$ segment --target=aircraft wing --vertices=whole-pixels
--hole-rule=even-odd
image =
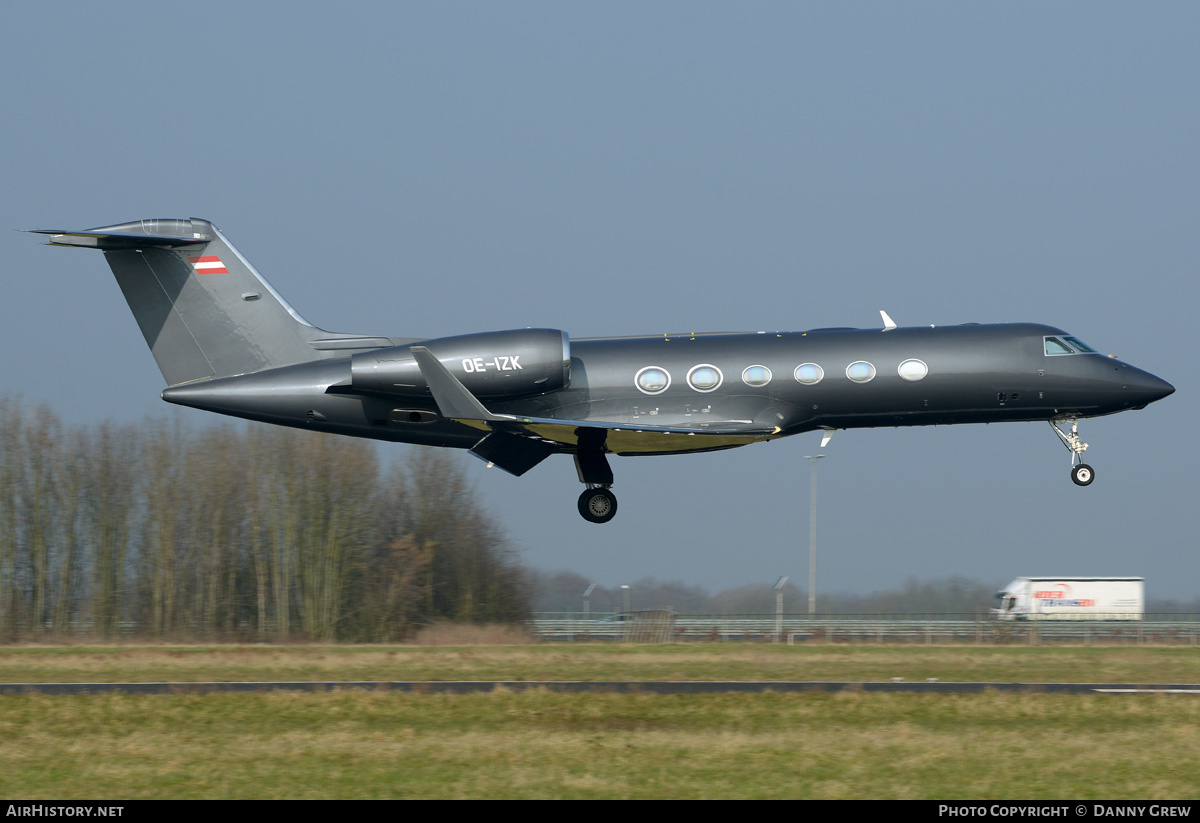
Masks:
[[[596,448],[620,455],[705,451],[731,448],[772,438],[780,430],[742,421],[716,421],[690,426],[653,426],[592,420],[570,420],[499,414],[489,411],[426,347],[412,346],[411,351],[443,416],[489,433],[471,452],[514,474],[520,475],[562,446]]]

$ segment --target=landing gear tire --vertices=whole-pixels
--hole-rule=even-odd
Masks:
[[[1088,486],[1094,481],[1094,471],[1091,466],[1081,462],[1083,453],[1088,449],[1088,444],[1083,442],[1078,433],[1078,418],[1063,418],[1049,421],[1052,428],[1061,441],[1071,453],[1072,468],[1071,473],[1072,481],[1079,486]],[[1071,428],[1069,432],[1064,431],[1059,423],[1071,422]]]
[[[586,489],[580,496],[578,502],[579,512],[584,519],[593,523],[605,523],[609,521],[615,516],[617,509],[617,500],[614,494],[604,488]]]

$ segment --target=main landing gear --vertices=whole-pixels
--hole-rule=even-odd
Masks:
[[[1051,420],[1050,424],[1059,438],[1071,453],[1072,468],[1071,473],[1072,480],[1076,485],[1083,486],[1090,485],[1094,479],[1094,471],[1091,466],[1082,462],[1082,455],[1088,448],[1088,444],[1083,442],[1078,434],[1078,418],[1069,418],[1061,422],[1071,422],[1071,428],[1069,432],[1064,431],[1057,421]]]
[[[617,500],[614,494],[606,488],[590,487],[579,496],[578,505],[580,514],[587,520],[594,523],[606,523],[615,516],[617,509]]]
[[[578,499],[578,511],[584,519],[593,523],[606,523],[615,516],[617,509],[617,499],[610,489],[613,483],[613,475],[604,451],[597,449],[579,449],[575,455],[575,462],[579,479],[587,487]]]

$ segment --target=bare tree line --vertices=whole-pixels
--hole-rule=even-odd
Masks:
[[[0,431],[0,639],[9,641],[65,634],[112,638],[120,634],[162,639],[308,639],[328,641],[386,641],[402,639],[417,625],[441,619],[481,622],[516,622],[529,614],[527,577],[498,525],[477,503],[456,457],[434,450],[405,450],[406,459],[381,466],[372,444],[353,439],[254,425],[191,429],[174,422],[153,421],[140,426],[103,424],[69,428],[48,408],[25,410],[12,398],[0,398],[6,426]]]

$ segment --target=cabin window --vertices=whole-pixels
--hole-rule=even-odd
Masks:
[[[687,381],[694,390],[704,393],[713,391],[719,387],[723,381],[723,376],[719,368],[710,364],[701,364],[693,367],[688,373]]]
[[[1045,355],[1067,355],[1076,353],[1069,346],[1057,338],[1048,336],[1044,338],[1045,344]]]
[[[638,371],[635,377],[635,384],[641,392],[652,395],[661,393],[669,387],[671,380],[669,373],[663,368],[655,366],[647,366]]]
[[[824,376],[824,372],[822,367],[814,363],[806,363],[796,367],[794,375],[796,380],[801,383],[807,385],[814,385],[820,382]]]
[[[876,375],[876,369],[871,363],[864,361],[857,361],[846,367],[846,375],[851,381],[859,383],[866,383],[871,381]]]
[[[928,368],[925,362],[918,359],[908,359],[899,364],[898,371],[900,377],[908,381],[917,381],[923,379],[928,373]]]
[[[750,386],[759,387],[767,385],[772,380],[772,373],[770,369],[762,365],[753,365],[748,367],[743,371],[742,376],[743,382]]]

